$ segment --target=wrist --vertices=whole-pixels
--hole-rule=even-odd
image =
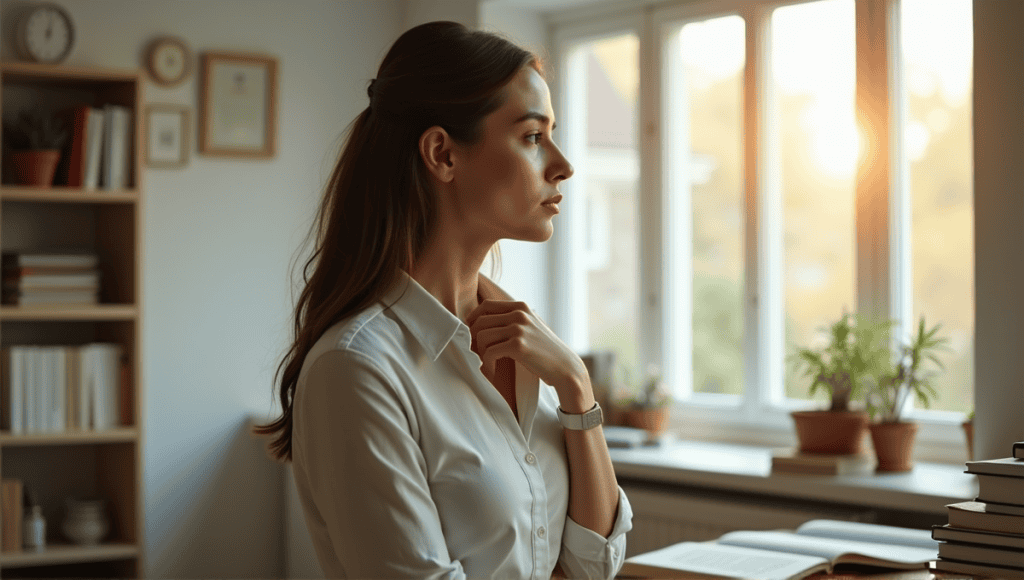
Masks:
[[[584,413],[592,409],[596,401],[589,383],[577,376],[572,376],[556,390],[559,400],[559,405],[564,413],[573,414],[579,414]]]

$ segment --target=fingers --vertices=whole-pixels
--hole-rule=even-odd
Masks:
[[[485,375],[489,380],[495,376],[497,360],[504,358],[510,358],[514,360],[519,360],[525,350],[525,342],[522,336],[513,336],[495,343],[483,350],[481,355],[482,365],[482,369]]]
[[[474,320],[467,320],[467,326],[469,326],[472,334],[475,335],[485,330],[502,326],[508,326],[513,325],[526,326],[531,323],[531,316],[522,310],[515,310],[496,314],[486,314],[477,316]]]
[[[527,314],[533,314],[529,307],[525,302],[517,301],[508,301],[485,299],[467,316],[466,324],[471,327],[476,320],[483,315],[498,314],[505,313],[516,310],[521,311]]]

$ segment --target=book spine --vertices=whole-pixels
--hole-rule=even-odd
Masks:
[[[102,152],[104,145],[104,126],[105,116],[103,111],[98,109],[90,109],[85,164],[82,187],[87,190],[94,190],[99,187],[101,170]]]
[[[1012,454],[1014,458],[1020,459],[1024,459],[1024,441],[1013,443],[1012,448]]]
[[[0,549],[6,552],[17,552],[22,550],[22,539],[21,535],[23,508],[23,485],[21,480],[4,478],[0,484],[0,506],[0,515],[2,515],[2,530],[0,530]]]

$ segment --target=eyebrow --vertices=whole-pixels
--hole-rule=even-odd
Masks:
[[[516,120],[513,124],[518,124],[530,120],[536,120],[546,124],[550,122],[550,118],[543,114],[539,112],[535,111],[530,111]],[[557,127],[557,123],[551,123],[552,131]]]

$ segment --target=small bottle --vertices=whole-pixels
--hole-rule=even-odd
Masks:
[[[23,534],[24,534],[24,545],[26,549],[30,549],[38,551],[45,549],[46,523],[39,505],[33,505],[31,509],[31,513],[25,518]]]

